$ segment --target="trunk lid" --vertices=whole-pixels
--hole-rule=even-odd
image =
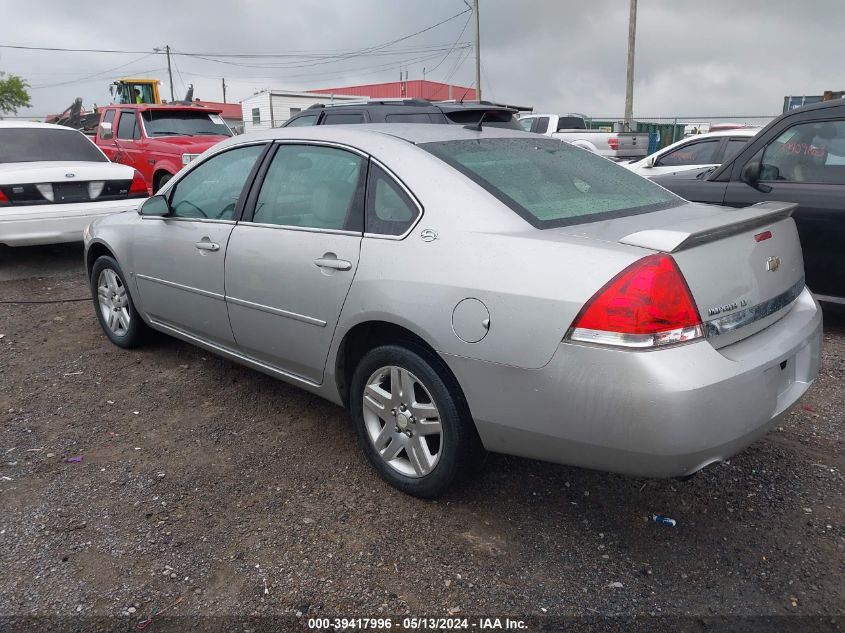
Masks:
[[[0,191],[11,206],[50,204],[64,204],[94,201],[125,199],[128,195],[134,172],[133,168],[108,162],[56,162],[41,161],[37,162],[7,163],[0,165]]]
[[[766,202],[742,209],[736,209],[692,204],[657,212],[575,227],[572,233],[671,254],[683,274],[698,308],[709,340],[717,348],[745,338],[767,327],[785,314],[804,287],[803,257],[796,227],[791,215],[796,205],[790,203]]]

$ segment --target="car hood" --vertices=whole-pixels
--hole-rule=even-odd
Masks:
[[[24,184],[71,181],[114,180],[132,180],[134,169],[125,165],[108,162],[66,161],[38,161],[36,162],[0,163],[0,184]]]
[[[209,148],[226,139],[231,138],[223,135],[202,135],[200,136],[156,136],[148,138],[147,143],[149,150],[175,154],[190,153],[200,154]]]

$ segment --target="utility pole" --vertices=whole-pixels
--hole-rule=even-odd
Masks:
[[[171,66],[170,50],[170,46],[167,44],[165,48],[167,57],[167,64],[169,79],[171,99],[171,103],[175,101],[173,80]]]
[[[475,49],[475,76],[476,98],[480,101],[482,97],[481,88],[480,43],[480,30],[479,7],[479,0],[474,0],[474,9],[476,26]]]
[[[223,99],[223,103],[226,103],[226,85],[225,78],[222,78],[222,87]]]
[[[630,131],[633,119],[633,93],[634,71],[635,45],[637,8],[637,0],[630,0],[630,10],[628,36],[627,75],[626,80],[626,98],[625,103],[624,126],[624,131]]]

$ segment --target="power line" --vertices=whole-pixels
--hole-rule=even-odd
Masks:
[[[148,53],[143,56],[126,63],[99,72],[74,79],[51,84],[46,84],[30,87],[33,89],[37,89],[50,88],[82,82],[106,74],[133,64],[143,60],[155,54],[153,53]]]
[[[463,35],[472,17],[471,12],[464,25],[452,46],[449,50],[435,67],[427,72],[432,72],[436,70],[444,63],[446,59],[455,49],[459,41]]]

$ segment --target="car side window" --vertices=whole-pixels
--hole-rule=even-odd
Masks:
[[[549,117],[539,117],[535,120],[537,121],[536,126],[534,129],[535,133],[544,134],[548,131],[549,123]]]
[[[845,184],[845,121],[826,121],[798,124],[788,129],[765,148],[762,155],[760,171],[760,180],[769,181],[806,182],[829,184]]]
[[[104,116],[103,121],[105,123],[113,123],[115,116],[116,111],[112,109],[108,110],[107,110]]]
[[[280,146],[270,164],[258,195],[252,222],[273,225],[319,229],[363,231],[363,179],[365,160],[357,154],[341,149],[313,145],[292,144]]]
[[[232,220],[240,197],[252,168],[264,149],[265,145],[251,145],[225,151],[201,163],[178,181],[171,195],[170,204],[172,211],[172,217],[199,219]]]
[[[665,154],[656,161],[654,167],[666,167],[692,165],[702,165],[714,163],[715,154],[722,140],[717,138],[698,142],[692,142]]]
[[[534,119],[535,118],[523,118],[518,120],[519,125],[527,132],[530,132]]]
[[[365,232],[371,234],[378,234],[395,236],[404,234],[415,222],[419,214],[419,209],[395,180],[376,164],[371,163],[368,180],[365,222]]]
[[[747,144],[749,140],[748,138],[730,138],[727,143],[722,161],[725,162],[740,152]]]
[[[312,126],[316,124],[317,116],[316,114],[312,115],[304,115],[290,120],[284,127],[293,127],[308,126]]]
[[[322,123],[323,125],[344,124],[357,124],[364,123],[364,118],[363,113],[358,112],[356,113],[327,113],[324,117]]]
[[[118,124],[117,137],[118,139],[129,140],[136,138],[136,117],[135,112],[121,112]]]

